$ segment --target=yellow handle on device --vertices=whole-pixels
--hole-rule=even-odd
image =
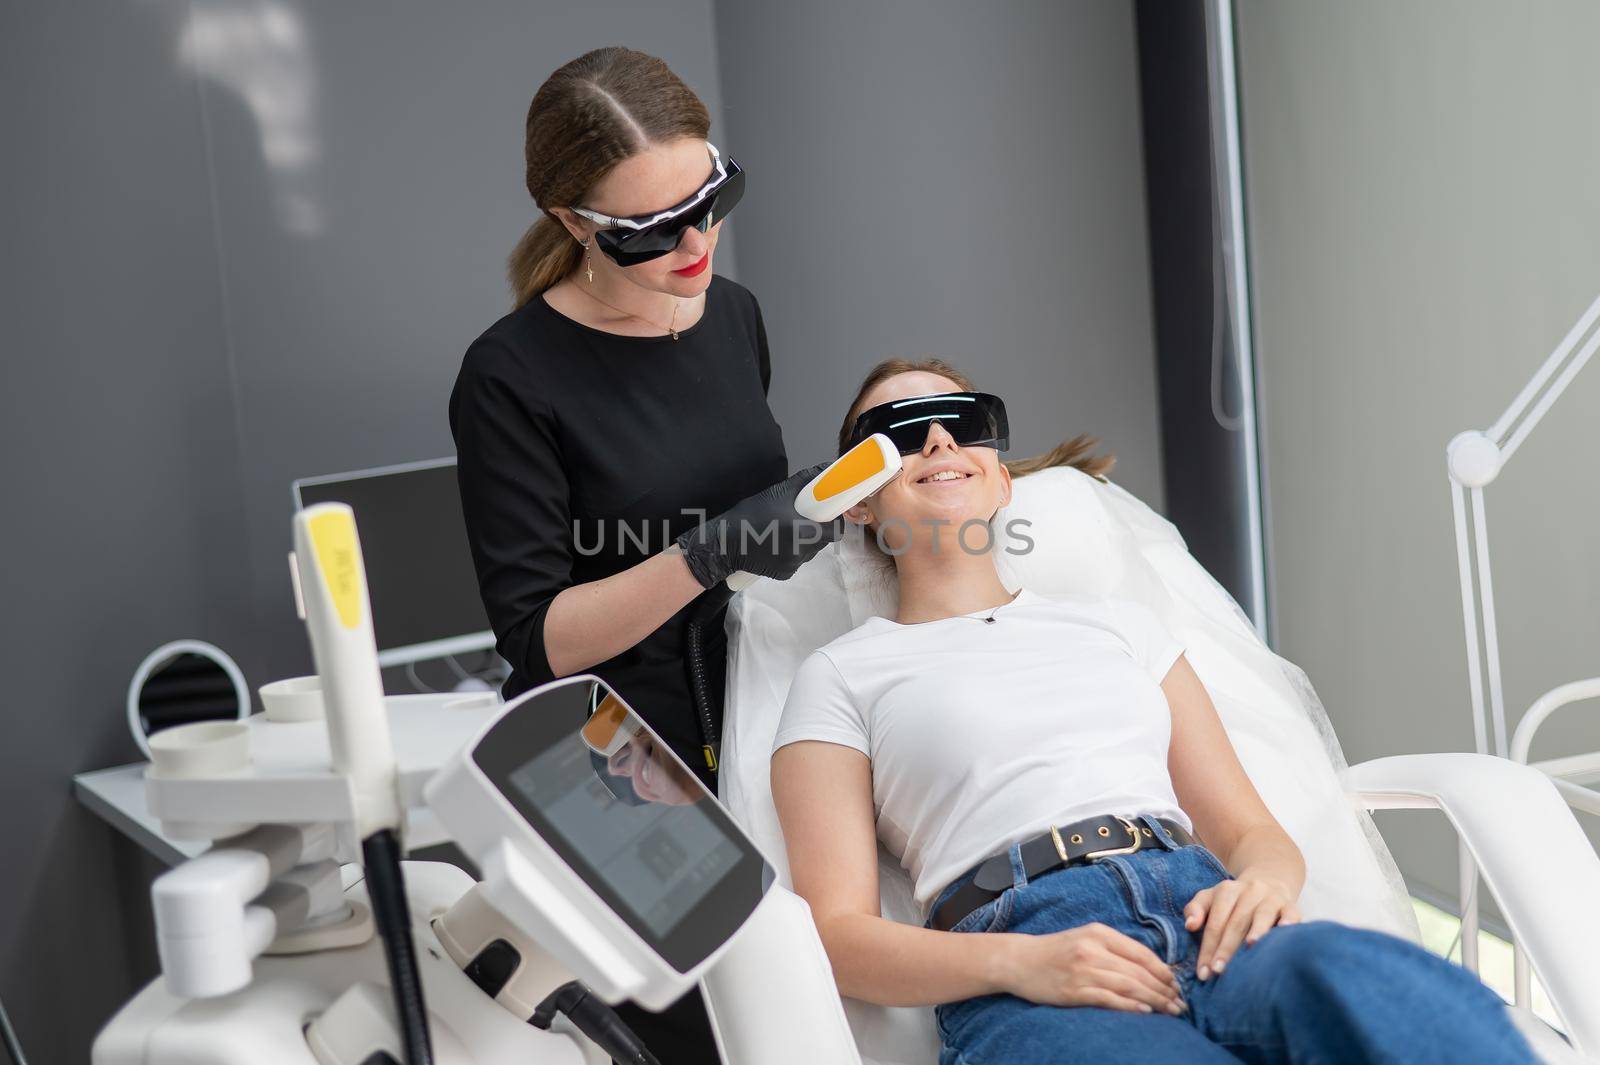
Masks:
[[[330,510],[311,517],[307,523],[314,563],[322,575],[341,622],[346,629],[354,629],[361,624],[363,579],[364,575],[359,556],[353,514],[347,510]]]

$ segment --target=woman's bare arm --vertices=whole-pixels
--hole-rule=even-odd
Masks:
[[[1161,684],[1172,714],[1172,733],[1168,759],[1169,771],[1180,806],[1188,813],[1201,837],[1235,876],[1249,874],[1277,881],[1295,898],[1304,884],[1305,868],[1299,850],[1268,809],[1242,767],[1206,689],[1184,655],[1179,657]]]
[[[784,833],[795,891],[807,900],[842,994],[883,1005],[920,1007],[1004,991],[1056,1005],[1093,1005],[1130,1010],[1179,1012],[1176,986],[1171,974],[1149,948],[1101,924],[1045,935],[951,933],[891,921],[880,916],[876,842],[870,760],[855,749],[822,741],[801,741],[779,748],[772,760],[773,794]]]
[[[544,626],[545,653],[553,674],[559,677],[572,674],[609,659],[638,644],[703,591],[678,549],[670,548],[618,573],[598,580],[563,588],[550,603]]]
[[[1197,976],[1203,980],[1222,970],[1240,945],[1252,943],[1276,924],[1300,920],[1296,902],[1305,881],[1305,863],[1297,846],[1267,808],[1242,767],[1207,691],[1185,657],[1180,656],[1162,683],[1172,715],[1173,727],[1168,763],[1175,794],[1209,848],[1213,849],[1234,877],[1196,893],[1185,907],[1187,929],[1203,932],[1197,958]]]
[[[842,994],[885,1005],[919,1006],[958,1000],[1004,990],[1002,937],[955,934],[920,928],[885,919],[879,914],[879,888],[870,760],[857,750],[824,741],[802,741],[779,748],[772,760],[773,795],[784,833],[795,891],[807,900]]]

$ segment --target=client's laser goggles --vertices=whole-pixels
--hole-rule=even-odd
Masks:
[[[1004,402],[996,395],[980,392],[951,392],[896,400],[869,408],[858,416],[853,426],[849,442],[851,447],[874,434],[885,434],[903,456],[921,451],[926,441],[930,423],[938,421],[960,447],[989,446],[1003,452],[1009,449],[1009,426]]]
[[[578,207],[572,208],[574,213],[607,227],[595,233],[595,240],[601,251],[622,267],[638,265],[670,253],[678,247],[684,231],[690,227],[706,232],[728,215],[743,195],[745,181],[743,169],[730,157],[724,162],[715,146],[708,141],[706,145],[711,156],[712,170],[707,182],[695,194],[679,204],[652,215],[620,218]]]
[[[631,805],[640,805],[647,801],[634,790],[631,776],[612,772],[609,761],[641,732],[640,724],[621,700],[607,690],[602,698],[602,686],[596,683],[590,691],[590,716],[579,732],[589,752],[596,777],[614,797]]]

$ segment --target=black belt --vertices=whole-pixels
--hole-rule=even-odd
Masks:
[[[1132,853],[1149,844],[1169,849],[1167,842],[1137,819],[1104,814],[1052,829],[1021,844],[1021,855],[1026,875],[1031,880],[1059,868],[1081,865],[1109,855]],[[978,864],[972,879],[954,892],[933,912],[932,927],[946,932],[971,913],[1015,884],[1009,849]],[[1164,818],[1156,819],[1181,847],[1198,842],[1180,824]]]

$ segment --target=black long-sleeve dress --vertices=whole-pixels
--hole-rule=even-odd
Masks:
[[[458,453],[458,475],[466,529],[486,610],[501,654],[514,670],[502,691],[507,699],[554,677],[545,652],[544,629],[549,604],[561,589],[613,575],[646,559],[693,525],[789,475],[781,430],[766,403],[771,363],[760,308],[750,291],[717,275],[708,288],[703,316],[678,338],[617,336],[570,320],[537,297],[491,326],[467,350],[450,401],[450,422]],[[615,688],[704,778],[700,733],[682,662],[683,632],[693,602],[633,647],[590,669]],[[722,664],[726,658],[721,626],[712,624],[707,662]],[[713,701],[720,710],[723,677],[718,669]]]
[[[507,700],[555,677],[545,652],[544,631],[549,604],[563,588],[616,574],[659,552],[689,527],[789,475],[782,434],[766,402],[771,363],[760,309],[752,293],[733,281],[713,276],[702,317],[678,337],[625,337],[569,320],[538,296],[492,325],[467,350],[450,398],[449,419],[458,454],[458,478],[465,523],[481,593],[501,656],[513,667],[502,693]],[[701,733],[683,662],[684,630],[698,598],[633,647],[588,669],[616,689],[714,791],[715,785],[703,759]],[[618,1011],[665,1065],[692,1065],[716,1061],[709,1026],[698,995],[693,992],[658,1016],[626,1003]],[[718,612],[708,624],[706,654],[713,707],[719,717],[725,688],[726,645]]]

